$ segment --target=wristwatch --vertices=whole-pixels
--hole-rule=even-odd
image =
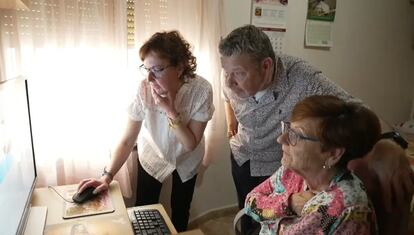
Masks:
[[[394,141],[404,149],[407,149],[408,145],[408,143],[399,133],[395,131],[390,131],[392,132],[387,132],[382,134],[380,138],[381,139],[392,139]]]
[[[103,171],[102,176],[106,175],[111,178],[110,179],[112,182],[113,178],[113,174],[110,172],[106,170],[106,166],[105,166]]]
[[[175,129],[180,125],[181,125],[182,122],[181,115],[178,113],[177,117],[174,119],[171,118],[167,116],[168,120],[169,126],[171,129]]]

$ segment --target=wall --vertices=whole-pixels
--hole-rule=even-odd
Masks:
[[[354,95],[360,98],[386,120],[394,123],[408,119],[414,98],[414,52],[413,48],[414,34],[414,5],[410,5],[408,0],[338,0],[336,18],[334,24],[333,38],[334,46],[329,50],[307,49],[303,47],[307,1],[295,0],[290,0],[285,52],[305,59],[315,66],[319,68],[332,80]],[[212,164],[207,171],[200,186],[196,188],[191,211],[191,218],[197,217],[213,209],[236,205],[236,195],[231,176],[228,145],[223,148],[217,161]],[[250,22],[250,0],[224,0],[225,33]],[[169,199],[164,191],[162,198],[164,205],[168,205]]]
[[[295,0],[290,0],[286,37],[286,46],[285,53],[303,58],[322,70],[332,80],[354,95],[360,98],[386,120],[394,123],[408,119],[414,98],[414,5],[410,5],[409,0],[349,0],[343,1],[337,0],[337,9],[333,33],[333,46],[330,50],[304,49],[304,36],[307,1]],[[250,0],[226,0],[225,4],[226,32],[250,22]]]

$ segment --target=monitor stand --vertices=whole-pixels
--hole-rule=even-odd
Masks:
[[[41,206],[38,206],[34,207],[30,207],[28,218],[25,230],[24,235],[43,235],[45,224],[46,223],[47,207]]]

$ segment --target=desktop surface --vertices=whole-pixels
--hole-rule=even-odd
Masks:
[[[32,197],[32,207],[40,206],[47,207],[47,215],[44,233],[44,235],[53,235],[96,234],[119,235],[134,235],[134,231],[131,225],[130,214],[135,210],[140,210],[155,209],[159,211],[171,234],[196,235],[204,235],[200,230],[195,230],[179,233],[178,234],[164,208],[161,204],[156,204],[136,207],[126,208],[123,199],[118,182],[114,181],[110,184],[109,191],[110,197],[114,208],[114,212],[110,213],[87,216],[68,219],[63,219],[64,209],[64,200],[60,197],[52,190],[48,188],[36,188]],[[78,185],[74,184],[75,185],[56,186],[55,189],[62,195],[69,190],[76,189]]]
[[[48,211],[44,233],[46,235],[85,234],[102,234],[104,233],[110,235],[133,235],[133,231],[131,225],[122,196],[120,191],[118,182],[114,181],[110,186],[109,191],[113,206],[115,210],[111,213],[103,214],[67,219],[63,219],[64,209],[64,200],[57,195],[53,190],[46,188],[36,188],[32,197],[32,206],[46,206]],[[55,188],[60,194],[64,196],[66,191],[76,189],[78,185],[74,184],[75,185],[56,186]]]
[[[168,228],[170,233],[165,232],[167,233],[164,234],[177,234],[177,232],[170,219],[164,208],[161,204],[151,204],[153,205],[149,205],[133,207],[127,209],[128,215],[131,221],[134,221],[135,219],[134,211],[143,211],[151,209],[155,209],[159,211],[164,221]],[[134,233],[137,234],[142,234],[140,233]],[[158,234],[156,233],[154,232],[154,234]]]

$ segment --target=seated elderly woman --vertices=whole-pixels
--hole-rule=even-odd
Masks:
[[[374,208],[368,198],[362,181],[347,169],[347,163],[351,160],[362,157],[369,152],[380,137],[380,123],[378,117],[371,111],[362,105],[354,103],[347,103],[333,96],[311,96],[298,103],[293,110],[290,122],[282,122],[282,134],[278,137],[277,142],[282,144],[283,156],[281,161],[282,165],[271,177],[258,186],[248,194],[245,204],[245,213],[261,224],[260,234],[375,234],[377,228]]]

